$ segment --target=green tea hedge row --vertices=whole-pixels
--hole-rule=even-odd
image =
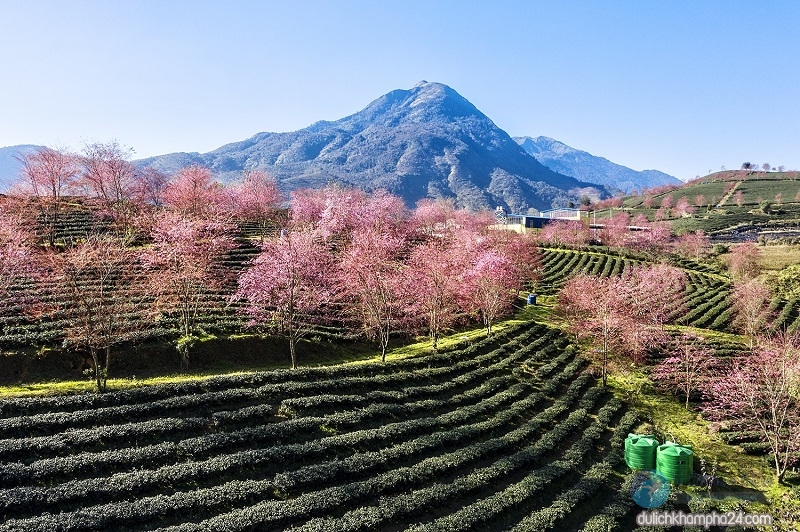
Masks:
[[[178,459],[207,457],[221,451],[239,447],[272,443],[310,434],[320,434],[319,427],[333,427],[339,430],[371,421],[435,412],[439,409],[452,410],[449,416],[458,417],[481,415],[482,409],[490,409],[494,402],[505,403],[525,393],[528,387],[521,383],[498,393],[495,383],[486,383],[481,386],[460,394],[440,400],[427,400],[397,405],[374,404],[357,411],[339,413],[317,418],[301,418],[259,427],[253,427],[228,433],[209,434],[175,443],[161,443],[134,449],[122,449],[91,453],[78,453],[70,456],[36,461],[30,464],[14,463],[5,464],[0,471],[0,486],[9,487],[31,482],[43,482],[51,478],[70,478],[80,475],[98,475],[109,474],[121,468],[128,468],[164,465]],[[542,393],[553,394],[563,381],[572,379],[585,362],[577,357],[557,376],[550,379],[542,386]],[[465,410],[464,405],[476,402],[474,411]]]
[[[359,505],[379,494],[402,492],[446,474],[489,454],[496,443],[483,442],[455,452],[427,458],[412,466],[400,468],[360,481],[307,493],[285,501],[269,501],[214,517],[200,523],[187,523],[164,529],[165,531],[182,532],[205,530],[251,530],[284,528],[298,520],[305,520],[330,511],[335,508]],[[573,414],[553,430],[563,437],[567,432],[566,426],[585,418],[585,409]],[[498,462],[503,462],[510,470],[525,466],[522,458],[503,458]],[[556,437],[548,439],[552,446],[558,442]]]

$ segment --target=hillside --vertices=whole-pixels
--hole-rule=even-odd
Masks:
[[[704,473],[699,458],[713,465],[720,479],[712,496],[698,486],[679,487],[662,509],[771,511],[791,522],[796,500],[784,497],[793,489],[766,482],[747,484],[750,478],[771,478],[759,436],[732,426],[712,430],[698,408],[703,398],[697,393],[686,407],[651,380],[654,365],[670,356],[670,346],[686,329],[697,333],[704,352],[728,363],[748,354],[743,338],[732,334],[731,278],[716,264],[673,254],[594,245],[574,249],[538,244],[542,275],[536,286],[540,304],[524,306],[515,285],[513,318],[495,325],[492,335],[465,322],[450,324],[438,351],[426,340],[397,336],[385,363],[380,363],[374,345],[347,333],[339,321],[318,323],[302,342],[301,369],[287,370],[286,340],[247,327],[240,300],[232,303],[234,275],[199,292],[197,344],[192,347],[191,365],[179,374],[174,340],[180,333],[180,321],[168,308],[153,317],[149,292],[136,298],[143,307],[125,307],[125,320],[143,324],[137,343],[114,350],[110,374],[117,378],[108,393],[86,394],[85,354],[63,342],[76,306],[68,301],[51,312],[9,307],[2,320],[4,359],[0,397],[0,530],[279,530],[631,530],[639,509],[630,494],[636,475],[625,465],[624,438],[633,431],[695,446],[694,474]],[[666,333],[641,361],[617,360],[608,388],[597,386],[597,352],[561,329],[570,316],[552,308],[563,283],[579,272],[607,277],[654,262],[677,267],[686,274],[685,291],[669,298]],[[106,230],[109,220],[93,216],[96,200],[68,197],[54,230],[56,243],[81,242],[92,229]],[[235,230],[238,245],[215,267],[235,275],[258,251],[247,223]],[[800,299],[776,297],[768,304],[774,315],[762,329],[794,331],[800,326]],[[48,276],[16,286],[38,302],[63,299],[63,291]],[[720,185],[711,179],[638,200],[667,203],[666,195]],[[786,180],[737,175],[739,186],[784,186]],[[96,278],[80,279],[82,294],[98,292]],[[444,274],[463,280],[455,263]],[[368,267],[376,269],[376,255],[369,255]],[[529,256],[515,244],[516,255]]]
[[[385,189],[401,197],[411,206],[424,197],[454,197],[459,205],[473,209],[503,206],[513,212],[524,212],[531,208],[544,209],[574,201],[584,192],[596,196],[601,193],[600,188],[548,169],[529,156],[503,131],[466,99],[448,86],[437,83],[422,82],[408,90],[395,90],[379,98],[357,113],[336,121],[320,121],[302,130],[286,133],[260,133],[246,140],[229,144],[206,154],[178,153],[145,159],[138,163],[171,172],[188,164],[201,164],[209,167],[224,181],[235,179],[246,169],[265,169],[276,177],[284,191],[305,187],[320,187],[333,181],[370,190]]]
[[[640,195],[629,196],[622,199],[623,207],[633,215],[641,213],[652,219],[663,216],[670,221],[677,232],[704,230],[716,241],[736,242],[749,240],[784,241],[793,242],[800,237],[800,172],[767,172],[727,171],[712,174],[696,179],[677,188],[665,187]],[[680,212],[675,208],[682,199],[687,203],[689,212]],[[658,211],[662,205],[670,205],[669,215]]]
[[[540,136],[535,138],[529,137],[514,137],[515,141],[539,162],[552,170],[577,179],[602,185],[612,191],[620,191],[626,193],[664,185],[678,185],[682,182],[674,177],[656,170],[648,170],[638,171],[612,162],[602,157],[595,156],[585,151],[578,150],[551,138]]]
[[[582,360],[559,332],[540,325],[517,325],[493,337],[456,350],[390,363],[225,377],[203,382],[159,386],[103,395],[3,401],[0,433],[5,445],[0,450],[3,527],[8,530],[109,529],[223,530],[452,529],[542,529],[545,525],[575,531],[591,519],[605,526],[627,516],[633,505],[620,484],[624,437],[638,425],[637,417],[608,392],[593,386]]]

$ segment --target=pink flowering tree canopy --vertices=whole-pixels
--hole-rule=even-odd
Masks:
[[[214,181],[212,172],[207,168],[195,165],[184,168],[178,171],[166,186],[163,197],[166,205],[186,217],[203,218],[210,218],[221,213],[229,203],[221,185]]]
[[[569,328],[579,340],[585,341],[590,347],[589,356],[599,367],[603,387],[606,383],[611,366],[625,359],[640,363],[650,348],[663,342],[664,332],[662,327],[664,316],[671,314],[670,299],[659,294],[664,287],[656,281],[663,276],[674,279],[674,291],[682,291],[681,278],[671,272],[649,272],[646,268],[620,276],[603,277],[588,275],[578,275],[567,281],[559,292],[556,310],[566,321]],[[650,312],[649,302],[656,310],[661,299],[664,308],[657,312],[662,316],[657,318]]]
[[[638,319],[663,331],[665,324],[670,322],[672,318],[683,314],[686,309],[682,306],[687,284],[687,277],[685,272],[678,268],[662,264],[657,264],[645,267],[637,267],[628,272],[626,277],[631,284],[634,292],[633,309]]]
[[[131,237],[136,227],[136,220],[140,206],[137,195],[137,169],[129,160],[133,151],[120,145],[115,140],[108,143],[96,143],[86,145],[79,159],[82,171],[77,181],[87,195],[99,201],[102,207],[101,214],[110,218],[115,228],[124,240]]]
[[[76,181],[80,171],[77,156],[65,150],[45,148],[21,157],[22,167],[20,180],[12,189],[13,193],[22,195],[33,199],[40,212],[44,228],[51,246],[55,243],[55,228],[58,223],[63,205],[65,196],[75,191]]]
[[[574,248],[579,248],[584,247],[591,239],[590,228],[582,222],[573,220],[567,221],[554,221],[544,226],[540,233],[539,237],[542,242],[555,245],[562,245]]]
[[[266,324],[288,338],[292,369],[297,368],[296,346],[299,340],[313,330],[313,324],[325,310],[327,305],[335,299],[335,263],[331,253],[313,231],[287,231],[278,238],[265,240],[261,245],[262,252],[239,278],[238,287],[235,298],[246,302],[245,310],[255,324]]]
[[[381,350],[381,360],[385,361],[387,347],[392,333],[402,326],[406,313],[403,289],[403,281],[408,269],[399,257],[405,248],[405,243],[401,238],[376,230],[367,230],[353,235],[352,240],[342,254],[338,270],[338,280],[342,302],[353,318],[363,329],[369,337],[377,339]]]
[[[242,181],[233,187],[232,191],[234,215],[240,220],[255,223],[258,230],[259,237],[262,242],[268,233],[275,225],[277,218],[277,212],[284,199],[275,179],[265,172],[258,170],[249,172],[245,175]]]
[[[727,263],[730,274],[734,279],[743,281],[757,277],[761,271],[760,259],[761,253],[757,245],[751,241],[733,246],[727,259]]]
[[[517,299],[520,288],[520,279],[516,272],[514,263],[508,256],[494,249],[481,249],[471,254],[469,262],[461,278],[460,287],[462,301],[466,310],[480,314],[483,324],[488,334],[491,334],[492,326],[497,319],[508,312],[512,307],[513,300]]]
[[[668,356],[655,366],[652,373],[653,379],[663,388],[684,398],[687,411],[692,395],[704,391],[708,385],[712,372],[718,363],[709,349],[705,348],[701,339],[692,335],[682,335],[676,341]]]
[[[731,293],[732,306],[734,313],[733,326],[740,332],[748,337],[752,349],[760,333],[771,320],[773,316],[769,308],[772,295],[769,289],[757,279],[734,283]]]
[[[560,290],[556,312],[566,319],[570,331],[575,334],[576,338],[587,343],[589,347],[587,355],[599,368],[602,385],[606,386],[610,365],[619,356],[625,355],[629,345],[627,340],[634,330],[636,324],[630,312],[628,288],[620,277],[603,277],[584,275],[578,275],[567,281]]]
[[[183,338],[178,343],[182,366],[189,367],[188,350],[194,338],[194,327],[200,306],[204,302],[203,293],[223,286],[227,280],[224,269],[220,267],[220,262],[229,251],[235,247],[235,242],[230,236],[230,226],[219,222],[185,217],[175,212],[164,211],[156,218],[151,235],[152,244],[145,254],[144,261],[150,272],[150,285],[159,306],[166,312],[177,312]]]
[[[459,309],[458,298],[460,288],[458,282],[461,275],[460,263],[450,248],[439,241],[432,241],[413,248],[408,260],[409,269],[405,279],[406,300],[412,302],[408,309],[409,314],[420,317],[425,323],[434,349],[436,349],[441,333],[453,325],[457,318]]]
[[[784,334],[767,341],[761,341],[751,354],[737,359],[724,371],[717,372],[707,393],[707,400],[704,410],[708,418],[724,422],[735,431],[753,431],[759,434],[761,440],[768,444],[777,482],[782,481],[788,468],[800,450],[800,339],[795,335]]]
[[[395,236],[402,235],[406,230],[405,226],[408,218],[407,210],[401,199],[383,191],[368,194],[360,189],[348,188],[334,185],[318,190],[299,190],[293,192],[290,213],[290,225],[296,228],[312,228],[322,239],[348,242],[356,232],[373,229],[380,230]]]
[[[147,305],[144,295],[144,280],[138,252],[124,247],[117,239],[101,236],[91,236],[87,240],[60,252],[53,249],[49,255],[53,284],[48,285],[59,292],[62,296],[54,299],[58,310],[69,315],[64,331],[66,344],[88,351],[92,359],[95,381],[98,391],[105,391],[111,362],[112,347],[133,339],[143,326],[141,321],[131,319],[132,315],[141,314]]]

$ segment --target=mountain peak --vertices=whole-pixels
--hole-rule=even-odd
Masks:
[[[400,196],[411,206],[423,198],[454,198],[459,206],[477,209],[503,206],[513,212],[525,212],[531,207],[539,209],[566,204],[577,199],[580,190],[591,185],[549,170],[536,161],[464,97],[447,85],[423,80],[410,89],[397,89],[377,98],[360,111],[339,120],[318,122],[302,130],[285,133],[259,134],[246,141],[232,143],[195,158],[185,154],[174,154],[142,161],[168,171],[190,160],[208,166],[223,180],[238,179],[243,169],[263,169],[274,175],[285,192],[304,187],[320,187],[332,182],[359,187],[369,190],[384,189]]]
[[[518,137],[514,139],[522,148],[542,164],[552,170],[581,180],[604,185],[610,189],[630,193],[635,190],[640,190],[666,184],[680,184],[678,179],[662,172],[645,170],[640,172],[612,162],[604,158],[595,156],[587,152],[576,149],[549,137],[540,136],[535,138],[527,137]]]

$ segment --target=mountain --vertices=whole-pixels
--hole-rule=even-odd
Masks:
[[[357,113],[336,121],[321,121],[299,131],[284,133],[260,133],[246,140],[226,145],[208,153],[175,153],[142,160],[137,164],[151,165],[163,171],[172,172],[189,164],[200,164],[211,168],[223,182],[239,178],[243,170],[263,169],[275,176],[284,191],[307,187],[320,187],[333,182],[373,190],[382,188],[400,196],[410,205],[425,197],[455,198],[458,205],[471,208],[491,208],[501,205],[514,212],[525,212],[531,207],[541,209],[565,204],[585,193],[598,196],[604,192],[601,188],[547,168],[528,155],[516,142],[466,99],[446,85],[423,81],[409,90],[395,90],[379,98]]]
[[[16,181],[19,175],[22,165],[16,157],[32,152],[42,147],[34,145],[16,145],[14,146],[4,147],[0,148],[0,191],[5,191],[12,183]]]
[[[545,166],[552,170],[581,180],[600,184],[613,191],[621,191],[628,193],[638,190],[669,184],[681,185],[682,181],[668,174],[655,170],[637,171],[583,151],[575,149],[563,143],[548,137],[540,136],[535,138],[527,137],[515,137],[514,140],[528,153]]]

